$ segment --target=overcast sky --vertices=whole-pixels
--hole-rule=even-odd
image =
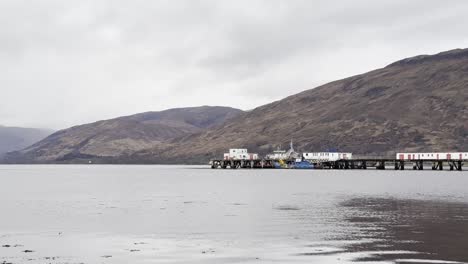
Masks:
[[[399,59],[420,54],[430,54],[452,49],[468,47],[468,1],[388,0],[354,0],[296,1],[292,0],[200,1],[191,0],[145,1],[131,0],[93,1],[0,0],[0,124],[58,129],[88,122],[146,111],[154,111],[177,107],[205,105],[226,105],[246,110],[331,81],[379,68]]]

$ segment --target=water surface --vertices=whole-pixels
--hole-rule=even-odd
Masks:
[[[235,263],[468,263],[468,172],[430,171],[404,171],[248,170],[210,170],[205,167],[183,166],[77,166],[73,165],[51,166],[34,165],[30,166],[0,166],[0,263]]]

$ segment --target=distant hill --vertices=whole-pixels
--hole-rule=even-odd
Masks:
[[[171,139],[197,133],[220,124],[242,112],[241,110],[225,107],[216,107],[205,106],[197,107],[172,109],[159,112],[149,112],[107,120],[100,121],[88,124],[73,127],[59,131],[51,135],[37,143],[20,151],[8,154],[5,158],[7,162],[62,162],[94,159],[111,158],[128,155],[140,150],[155,147]]]
[[[32,128],[11,127],[1,126],[0,124],[0,156],[5,153],[8,152],[22,149],[44,138],[52,133],[52,130]]]
[[[430,56],[419,56],[398,61],[384,68],[330,83],[257,108],[239,115],[223,126],[208,131],[195,136],[191,136],[175,141],[170,145],[139,152],[134,155],[133,161],[158,162],[182,161],[187,162],[205,162],[215,156],[220,157],[224,151],[231,147],[247,147],[252,151],[267,153],[280,144],[284,146],[293,138],[297,149],[304,151],[324,151],[332,149],[370,155],[384,155],[393,156],[396,151],[468,151],[468,49],[450,51]]]
[[[7,161],[36,162],[78,162],[89,159],[99,162],[116,163],[206,163],[210,158],[219,157],[230,147],[246,147],[263,155],[280,145],[286,146],[292,138],[298,151],[325,151],[330,149],[368,155],[382,155],[393,156],[396,151],[468,151],[468,49],[463,49],[405,59],[391,64],[384,68],[330,83],[245,112],[228,108],[203,108],[171,110],[159,113],[149,113],[103,121],[72,128],[55,133],[44,140],[14,155],[9,155]]]

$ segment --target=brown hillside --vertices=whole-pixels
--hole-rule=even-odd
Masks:
[[[173,142],[170,146],[143,151],[137,154],[134,160],[163,161],[167,162],[171,160],[201,162],[221,154],[230,147],[245,147],[264,154],[279,144],[286,145],[292,138],[300,151],[319,151],[333,149],[369,155],[392,155],[397,151],[468,151],[468,49],[445,52],[431,56],[420,56],[399,61],[384,68],[324,85],[258,108],[240,115],[223,126],[195,136],[189,136]]]
[[[220,124],[243,111],[226,107],[212,107],[206,106],[199,107],[172,109],[159,112],[149,112],[82,125],[59,131],[39,142],[21,151],[10,153],[6,156],[6,162],[79,162],[80,159],[91,160],[95,159],[112,158],[128,155],[140,150],[158,146],[171,139],[199,132]]]
[[[396,151],[468,151],[468,49],[450,51],[431,56],[425,55],[401,60],[381,69],[330,83],[242,113],[230,108],[194,108],[142,114],[114,119],[76,127],[55,133],[44,140],[22,151],[7,155],[7,162],[77,162],[92,160],[99,162],[128,163],[205,163],[211,158],[220,156],[230,147],[246,147],[263,155],[279,145],[285,146],[292,138],[298,151],[318,151],[335,150],[352,152],[356,154],[393,156]]]

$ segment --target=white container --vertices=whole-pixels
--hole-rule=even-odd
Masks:
[[[401,160],[468,160],[468,152],[433,152],[431,153],[397,153],[396,155],[396,159]]]
[[[230,149],[229,152],[224,154],[224,160],[254,160],[258,159],[258,154],[254,153],[248,153],[248,150],[246,149]]]
[[[331,152],[330,152],[311,152],[307,153],[303,153],[303,157],[307,160],[316,161],[332,161],[343,160],[352,159],[352,153]]]
[[[468,152],[456,152],[454,153],[450,153],[451,155],[451,159],[454,160],[468,160]]]

